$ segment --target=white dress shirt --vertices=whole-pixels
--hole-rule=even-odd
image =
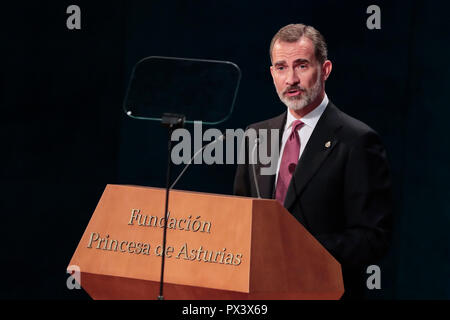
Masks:
[[[328,104],[329,100],[326,93],[321,103],[313,110],[307,114],[303,116],[300,120],[304,123],[297,132],[300,138],[300,145],[299,160],[311,135],[316,125]],[[293,116],[288,109],[286,124],[283,132],[282,139],[282,143],[280,152],[280,156],[278,160],[277,170],[275,182],[275,187],[276,187],[280,165],[286,142],[291,132],[291,128],[294,121],[299,120]]]

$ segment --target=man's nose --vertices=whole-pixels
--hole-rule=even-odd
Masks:
[[[300,81],[300,79],[296,73],[294,69],[295,68],[290,68],[287,75],[286,80],[286,84],[291,86],[299,83]]]

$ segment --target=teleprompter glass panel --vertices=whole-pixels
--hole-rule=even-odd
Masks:
[[[239,85],[241,75],[239,67],[234,63],[223,61],[192,59],[153,56],[142,59],[134,67],[123,106],[125,111],[131,118],[160,121],[164,113],[173,113],[185,115],[187,124],[196,121],[201,121],[207,124],[217,124],[226,120],[232,113]]]

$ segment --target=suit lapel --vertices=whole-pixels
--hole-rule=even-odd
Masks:
[[[261,175],[260,172],[262,165],[258,164],[256,167],[257,177],[260,188],[261,198],[274,198],[274,192],[275,174],[271,175]],[[267,137],[268,137],[267,141],[262,143],[267,143],[268,155],[272,155],[271,145],[270,140],[271,142],[271,129],[279,129],[279,146],[281,146],[281,143],[283,131],[286,121],[287,116],[287,112],[284,112],[283,114],[270,120],[267,125],[268,132]],[[276,155],[276,160],[278,160],[278,155]]]
[[[336,130],[342,126],[337,113],[337,109],[330,101],[327,107],[318,122],[306,146],[298,163],[292,179],[288,188],[285,200],[284,205],[289,211],[308,183],[337,144],[339,142],[335,136]]]

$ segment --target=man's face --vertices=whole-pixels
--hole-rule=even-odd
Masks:
[[[293,43],[285,42],[278,40],[274,44],[272,52],[272,61],[271,72],[276,90],[282,102],[292,109],[296,111],[300,110],[316,102],[323,90],[322,67],[320,63],[316,60],[314,50],[314,45],[310,39],[303,37],[298,41]]]

